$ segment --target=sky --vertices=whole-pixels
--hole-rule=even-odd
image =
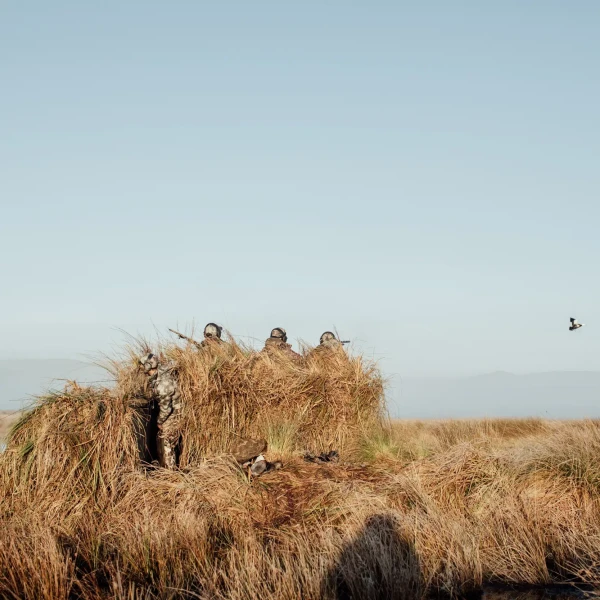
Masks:
[[[174,327],[187,331],[213,320],[240,338],[260,345],[274,326],[286,327],[291,342],[317,343],[322,331],[335,328],[355,349],[380,362],[393,393],[402,377],[473,375],[497,371],[600,370],[599,186],[600,106],[600,3],[545,0],[382,2],[159,2],[154,0],[92,3],[56,0],[3,3],[0,9],[0,281],[0,359],[79,358],[116,349],[126,332],[147,335]],[[571,315],[587,325],[577,332],[567,331]]]

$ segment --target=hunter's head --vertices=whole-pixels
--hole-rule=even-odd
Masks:
[[[320,340],[320,345],[326,347],[338,347],[342,345],[333,332],[327,331],[321,335]]]
[[[204,338],[208,339],[215,338],[221,339],[222,327],[214,323],[208,323],[204,329]]]
[[[138,360],[141,368],[142,367],[145,374],[151,375],[155,373],[158,367],[159,362],[157,356],[152,353],[148,353]]]
[[[287,342],[287,335],[286,330],[280,327],[276,327],[278,328],[274,328],[271,332],[270,337],[275,339],[279,339],[283,342]]]

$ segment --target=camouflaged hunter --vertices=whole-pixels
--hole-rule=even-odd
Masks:
[[[208,323],[204,329],[204,340],[199,344],[203,347],[209,347],[209,345],[222,343],[221,334],[222,336],[222,327],[214,323]]]
[[[292,349],[291,344],[287,344],[287,334],[284,328],[277,327],[272,330],[269,338],[265,342],[264,350],[268,352],[281,352],[293,359],[299,359],[302,357]]]
[[[337,338],[334,333],[330,332],[331,331],[326,331],[321,335],[320,340],[320,346],[325,348],[336,349],[342,348],[342,344]]]
[[[172,469],[177,466],[177,451],[180,439],[179,428],[179,421],[181,410],[181,398],[176,377],[177,365],[172,362],[161,364],[156,355],[150,353],[139,360],[145,372],[149,377],[151,389],[158,406],[158,412],[157,423],[158,427],[157,446],[161,466]]]

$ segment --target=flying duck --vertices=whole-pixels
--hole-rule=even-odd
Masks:
[[[569,328],[570,331],[573,331],[577,329],[582,327],[584,324],[579,324],[575,318],[570,318],[571,325]]]

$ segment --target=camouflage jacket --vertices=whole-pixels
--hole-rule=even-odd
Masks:
[[[326,343],[320,344],[312,349],[308,352],[307,357],[326,356],[333,356],[342,354],[346,354],[343,345],[339,341],[336,343],[331,343],[331,341]]]
[[[217,346],[219,346],[224,343],[221,339],[217,337],[212,337],[214,338],[207,338],[203,339],[200,343],[201,348],[209,348]]]
[[[268,352],[274,351],[277,352],[281,352],[287,355],[291,358],[296,360],[302,357],[292,349],[291,345],[281,340],[283,339],[277,338],[269,337],[265,342],[264,350]]]
[[[173,415],[178,415],[181,410],[181,398],[175,373],[177,366],[173,363],[169,363],[164,365],[159,365],[156,373],[153,378],[152,385],[153,390],[159,409],[157,422],[160,426],[169,418]]]
[[[322,341],[318,347],[325,349],[342,349],[343,347],[342,343],[339,340],[335,339],[329,339],[329,340]]]

